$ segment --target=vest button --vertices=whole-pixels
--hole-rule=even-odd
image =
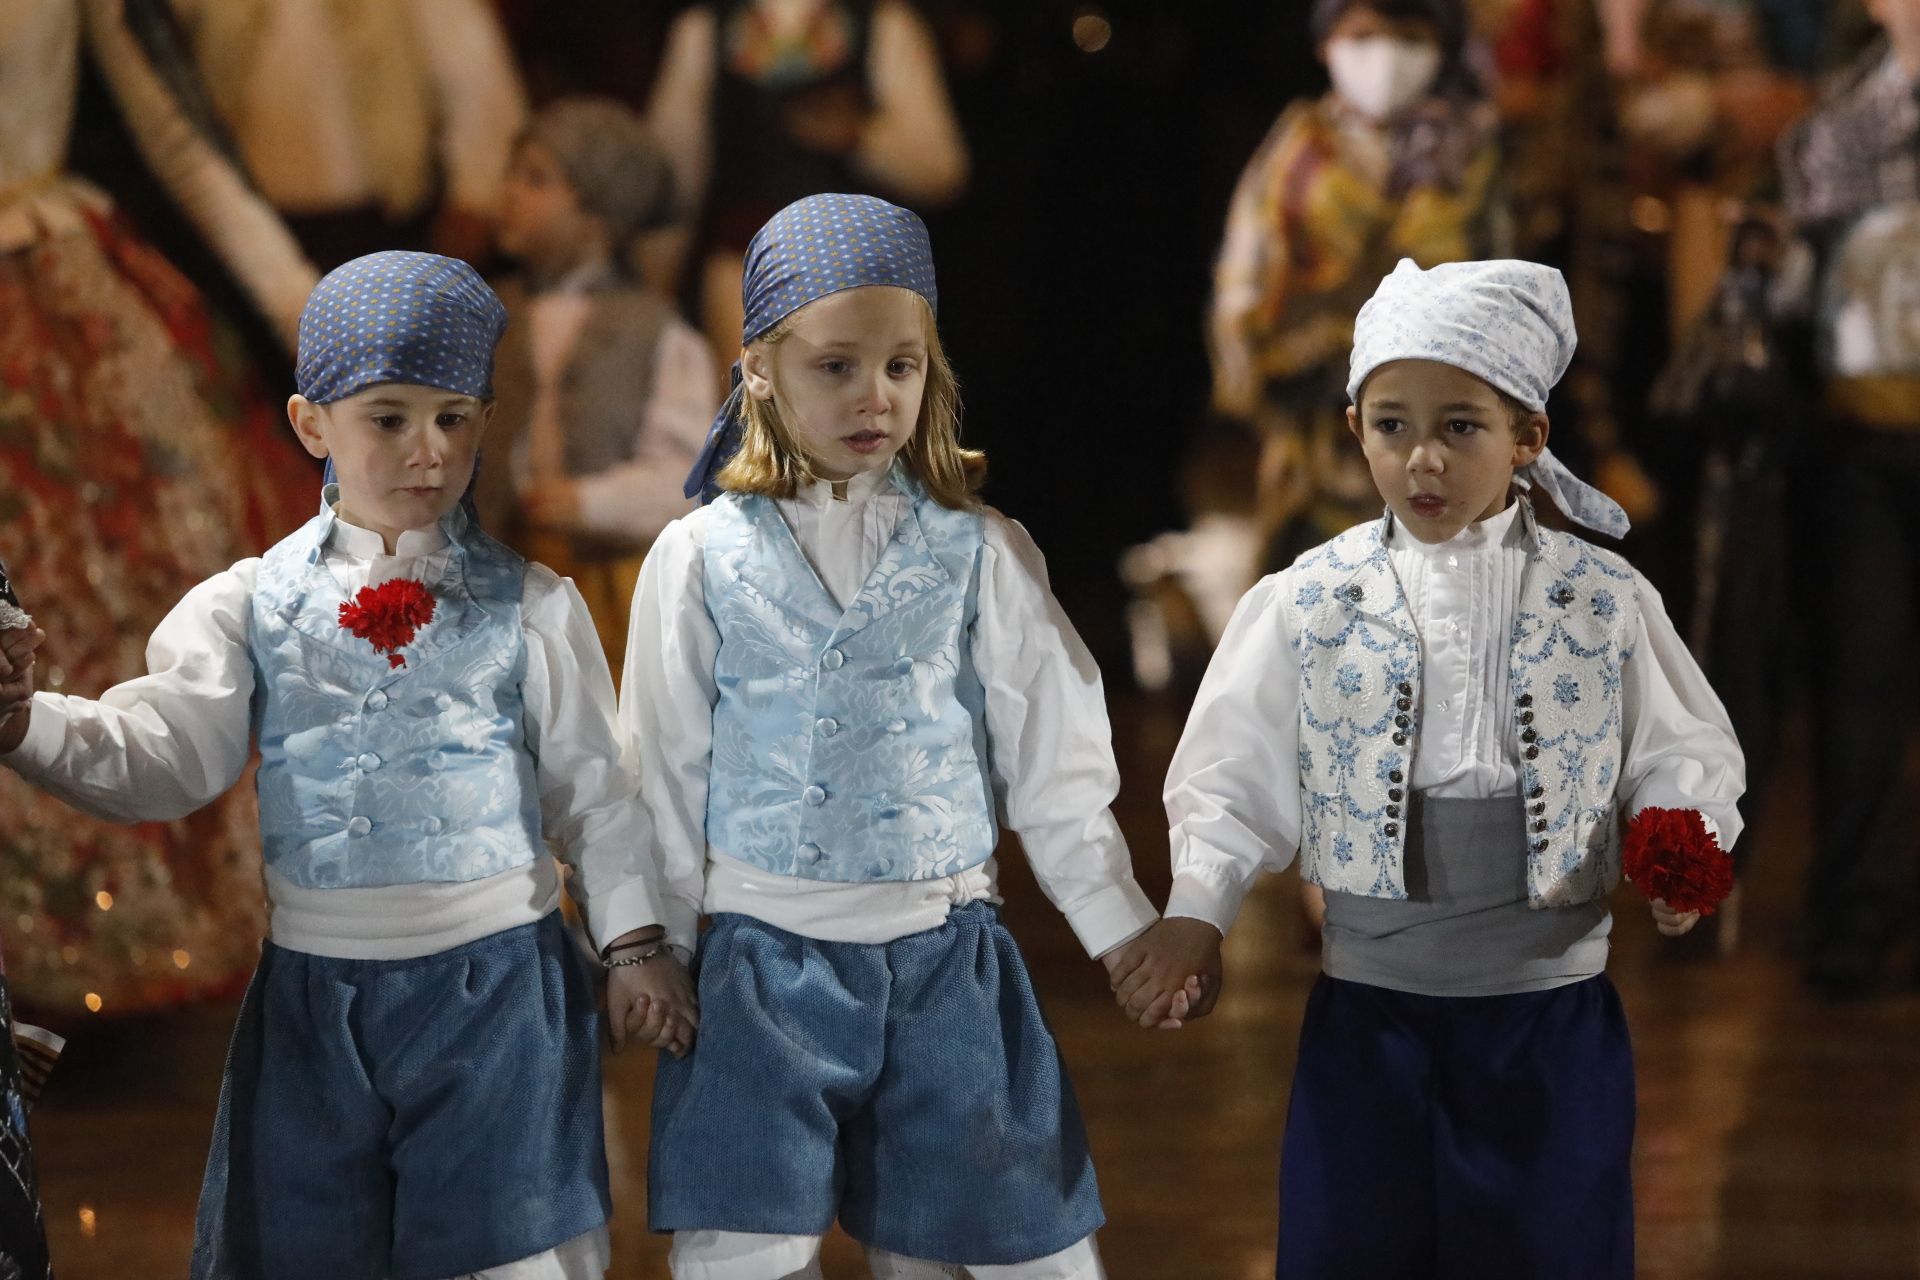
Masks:
[[[816,864],[825,856],[821,847],[813,843],[807,843],[800,846],[797,852],[801,861],[809,865]]]
[[[1531,760],[1536,759],[1539,753],[1539,749],[1537,745],[1530,745],[1525,748],[1524,755],[1526,759]]]
[[[1399,828],[1397,823],[1393,822],[1387,822],[1383,828],[1384,834],[1390,837],[1397,836]]]
[[[1534,713],[1530,710],[1526,710],[1521,712],[1519,719],[1523,725],[1530,725],[1535,719]]]
[[[823,805],[827,797],[826,791],[818,785],[811,785],[803,791],[802,798],[808,805],[817,807]]]
[[[886,728],[889,733],[897,734],[905,732],[908,726],[906,720],[897,718],[888,722]]]
[[[837,649],[827,649],[822,657],[822,665],[828,670],[838,670],[845,664],[845,656],[843,652]]]
[[[1412,685],[1408,682],[1401,682],[1396,686],[1396,690],[1402,697],[1410,697],[1412,693]]]
[[[383,690],[375,690],[368,696],[367,703],[368,709],[376,711],[382,710],[388,705],[389,697]]]
[[[1534,730],[1528,728],[1521,733],[1520,737],[1523,742],[1531,743],[1535,741],[1537,736]]]
[[[1517,705],[1523,708],[1530,707],[1533,703],[1533,696],[1529,693],[1522,693],[1516,699]]]
[[[1539,839],[1534,842],[1533,847],[1535,852],[1544,852],[1548,846],[1548,842],[1544,839]]]
[[[816,721],[816,729],[823,737],[832,737],[840,730],[839,722],[831,718],[822,718]]]
[[[356,763],[361,771],[370,772],[377,770],[381,766],[382,760],[374,753],[364,753],[357,758]]]
[[[1397,804],[1389,804],[1386,808],[1386,813],[1388,817],[1397,818],[1400,814],[1400,806]]]
[[[356,838],[365,836],[370,833],[372,826],[371,820],[364,816],[356,816],[349,821],[346,830],[349,835]]]
[[[1388,796],[1390,801],[1399,802],[1403,797],[1403,790],[1397,787],[1389,789]]]
[[[427,818],[423,825],[427,835],[438,835],[445,829],[445,823],[438,816]]]
[[[1399,710],[1404,711],[1410,710],[1412,706],[1411,699],[1403,697],[1397,701],[1396,705]]]
[[[1410,723],[1410,718],[1403,714],[1395,716],[1394,721],[1395,725],[1403,729],[1409,727]]]
[[[1407,741],[1407,737],[1405,733],[1401,732],[1396,732],[1391,739],[1394,745],[1399,746],[1404,746]]]
[[[1389,780],[1393,783],[1399,784],[1404,780],[1402,770],[1395,769],[1389,773]]]
[[[1536,834],[1542,833],[1546,831],[1548,824],[1543,819],[1534,823],[1533,828]]]

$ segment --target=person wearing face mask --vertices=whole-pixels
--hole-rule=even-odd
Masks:
[[[1231,203],[1218,264],[1209,327],[1216,412],[1253,428],[1262,442],[1255,508],[1257,558],[1244,567],[1246,585],[1303,550],[1371,515],[1377,501],[1361,458],[1345,444],[1343,385],[1354,316],[1376,281],[1404,256],[1425,266],[1497,254],[1506,249],[1505,213],[1495,193],[1499,168],[1495,114],[1471,65],[1468,16],[1463,0],[1316,0],[1310,16],[1312,37],[1333,85],[1328,93],[1287,107],[1245,169]]]

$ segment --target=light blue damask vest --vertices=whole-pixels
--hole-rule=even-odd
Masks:
[[[307,889],[473,881],[530,863],[543,846],[533,759],[525,746],[521,686],[527,664],[520,612],[525,565],[519,556],[478,530],[458,508],[441,523],[451,542],[444,572],[425,584],[438,600],[434,618],[403,651],[407,665],[394,669],[383,654],[337,625],[344,594],[321,557],[336,518],[327,510],[266,553],[252,598],[251,645],[256,684],[252,718],[262,757],[257,779],[265,860],[275,871]]]
[[[892,482],[914,499],[851,605],[842,611],[821,583],[772,500],[758,495],[725,495],[711,505],[704,562],[705,601],[719,633],[706,838],[715,849],[771,872],[837,882],[900,881],[948,876],[986,861],[995,846],[998,829],[986,770],[984,695],[972,666],[967,634],[976,612],[975,588],[983,525],[980,514],[942,508],[898,467]]]
[[[1420,735],[1421,651],[1414,620],[1386,549],[1384,518],[1351,529],[1308,553],[1282,574],[1283,601],[1300,673],[1299,787],[1301,791],[1303,876],[1325,888],[1376,898],[1405,898],[1404,853],[1409,784]],[[1527,840],[1529,900],[1537,909],[1584,903],[1607,895],[1618,881],[1620,836],[1615,794],[1622,754],[1622,665],[1630,659],[1640,604],[1631,567],[1623,558],[1570,535],[1538,527],[1523,498],[1520,519],[1529,544],[1511,640],[1507,738],[1516,754]]]

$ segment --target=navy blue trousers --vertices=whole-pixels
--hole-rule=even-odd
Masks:
[[[1307,1004],[1282,1153],[1277,1277],[1288,1280],[1629,1280],[1634,1272],[1630,1154],[1636,1102],[1631,1051],[1619,995],[1604,975],[1546,991],[1483,997],[1422,996],[1321,976]]]

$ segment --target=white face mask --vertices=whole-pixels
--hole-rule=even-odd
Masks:
[[[1387,120],[1424,98],[1437,79],[1441,63],[1440,51],[1431,43],[1380,36],[1360,38],[1336,38],[1327,44],[1327,63],[1334,88],[1347,103],[1372,120]]]

